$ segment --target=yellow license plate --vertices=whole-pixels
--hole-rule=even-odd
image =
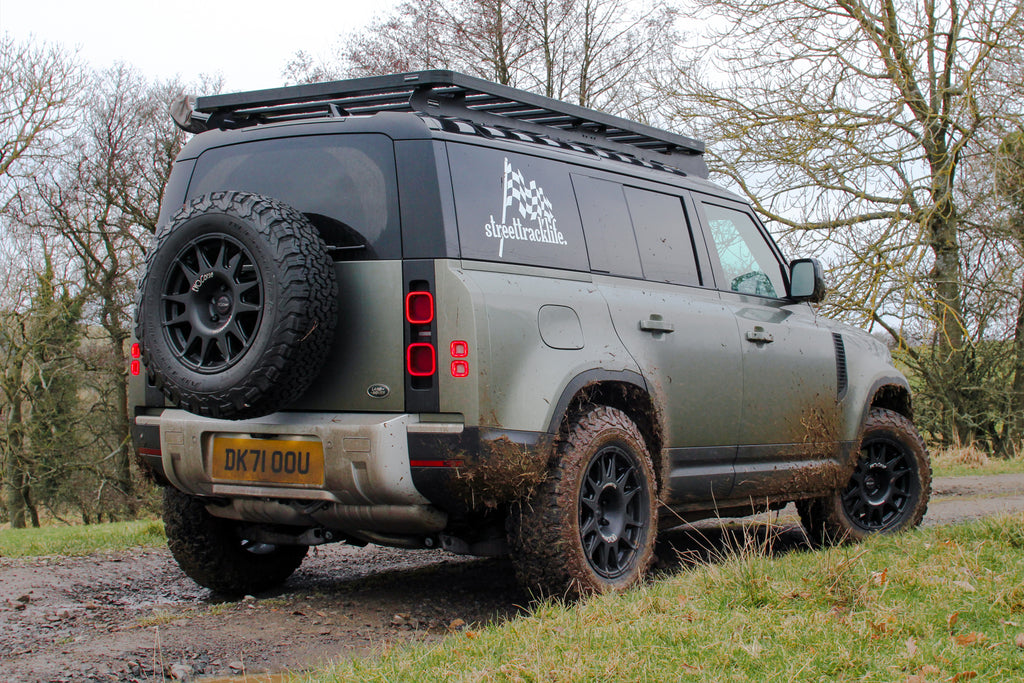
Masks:
[[[211,469],[213,479],[225,481],[314,486],[322,486],[324,482],[324,457],[322,443],[318,440],[297,438],[281,440],[223,437],[215,437],[213,441]]]

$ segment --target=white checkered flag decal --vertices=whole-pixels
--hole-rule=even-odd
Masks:
[[[529,219],[537,222],[539,228],[555,228],[555,219],[551,202],[546,197],[542,188],[538,187],[535,181],[531,181],[527,184],[521,172],[513,169],[509,159],[504,158],[504,199],[502,211],[502,223],[507,225],[507,209],[513,205],[514,200],[517,204],[519,216],[523,219]]]

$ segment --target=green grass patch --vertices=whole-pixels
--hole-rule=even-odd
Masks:
[[[930,454],[933,471],[933,476],[958,476],[1014,474],[1024,473],[1024,452],[1020,452],[1011,457],[993,457],[975,446],[956,446],[943,449],[933,449]]]
[[[69,526],[48,526],[37,528],[0,530],[0,557],[20,557],[54,555],[83,555],[96,552],[124,550],[141,546],[157,546],[166,544],[162,522],[157,520],[135,520],[137,521]]]
[[[924,681],[953,680],[1018,681],[1024,656],[1024,516],[1019,515],[958,526],[923,530],[894,537],[875,538],[863,544],[812,552],[796,551],[774,558],[756,548],[744,548],[713,564],[696,566],[619,596],[598,596],[571,607],[548,602],[535,608],[532,615],[474,631],[455,633],[438,644],[394,648],[375,658],[355,660],[311,675],[313,681],[767,681]]]

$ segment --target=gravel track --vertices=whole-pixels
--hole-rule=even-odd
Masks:
[[[223,602],[185,577],[165,549],[147,549],[82,557],[0,558],[0,681],[157,681],[172,672],[202,677],[305,668],[334,659],[368,655],[397,642],[438,640],[451,632],[516,617],[530,601],[518,587],[509,560],[458,557],[441,551],[418,551],[336,545],[314,549],[283,589],[235,602]],[[1024,511],[1024,474],[935,479],[925,526],[948,524],[997,513]],[[658,543],[659,568],[668,572],[709,557],[731,526],[717,521],[665,533]],[[786,527],[775,548],[781,551],[806,543],[792,505],[774,518]]]

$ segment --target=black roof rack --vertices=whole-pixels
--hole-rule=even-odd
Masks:
[[[590,145],[632,155],[645,160],[676,167],[687,173],[707,178],[707,168],[703,158],[704,144],[699,141],[642,124],[452,71],[432,70],[295,86],[197,98],[195,109],[180,124],[192,133],[212,128],[236,128],[277,121],[389,112],[418,112],[435,116],[465,119],[483,125],[527,131],[563,142]]]

